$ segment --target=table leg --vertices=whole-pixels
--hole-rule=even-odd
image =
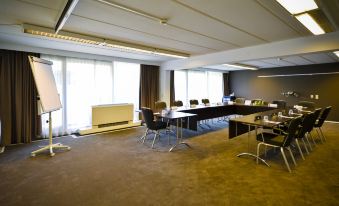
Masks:
[[[183,137],[182,133],[183,127],[182,118],[178,118],[177,121],[177,139],[176,144],[169,149],[169,153],[170,152],[176,147],[181,144],[183,144],[187,146],[188,147],[189,147],[191,146],[187,143],[183,141]],[[179,128],[179,120],[180,122],[180,132],[179,132],[178,128]],[[180,137],[179,134],[179,133],[180,133]]]

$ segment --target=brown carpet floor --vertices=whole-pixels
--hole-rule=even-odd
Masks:
[[[224,128],[197,135],[188,132],[184,133],[191,137],[186,140],[193,148],[180,147],[172,153],[167,152],[166,137],[161,140],[152,151],[150,147],[150,138],[144,146],[137,141],[144,131],[144,127],[135,128],[122,131],[76,138],[70,136],[53,140],[73,147],[71,151],[60,151],[52,158],[45,154],[38,155],[32,159],[29,155],[31,151],[37,149],[38,145],[45,145],[47,141],[37,142],[30,144],[7,147],[5,153],[0,154],[0,205],[105,205],[261,205],[339,205],[339,124],[325,124],[324,129],[327,139],[326,143],[317,145],[304,162],[295,150],[298,166],[294,167],[288,155],[294,173],[288,173],[280,153],[270,150],[265,158],[271,164],[270,168],[262,164],[257,165],[253,159],[245,157],[240,158],[235,155],[248,150],[247,135],[243,135],[233,139],[228,140],[228,129]],[[250,139],[250,149],[255,150],[256,144],[253,134]]]

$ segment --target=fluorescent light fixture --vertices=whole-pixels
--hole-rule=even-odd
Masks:
[[[54,33],[53,29],[26,24],[23,25],[24,33],[45,37],[56,39],[64,40],[73,42],[83,44],[98,46],[109,48],[113,48],[128,52],[136,52],[149,54],[154,55],[165,56],[179,58],[186,58],[190,56],[188,54],[179,52],[162,49],[141,45],[124,42],[113,40],[106,39],[90,36],[79,34],[63,31],[58,32],[60,33]]]
[[[318,35],[326,33],[324,31],[319,25],[308,13],[305,13],[300,15],[295,16],[303,25],[315,35]]]
[[[313,10],[318,8],[318,7],[314,0],[277,0],[282,6],[292,14],[299,14],[308,11]]]
[[[334,51],[336,52],[332,52],[339,58],[339,51]]]
[[[253,70],[258,70],[258,68],[256,67],[246,65],[240,64],[222,64],[225,66],[236,68],[244,69]]]
[[[257,76],[260,78],[264,78],[279,77],[286,77],[301,76],[307,76],[322,75],[337,74],[339,74],[339,72],[325,72],[323,73],[310,73],[294,74],[290,74],[274,75],[267,75]]]
[[[58,33],[62,28],[71,14],[77,4],[79,0],[68,0],[66,5],[55,27],[55,33]]]

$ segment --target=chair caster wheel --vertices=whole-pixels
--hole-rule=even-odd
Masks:
[[[33,153],[32,152],[31,157],[35,157],[37,155]]]
[[[51,153],[50,155],[51,157],[55,156],[55,153]]]

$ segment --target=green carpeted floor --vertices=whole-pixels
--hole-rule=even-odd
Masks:
[[[208,132],[201,132],[197,134],[192,132],[184,132],[189,137],[187,141],[193,148],[180,147],[172,153],[167,152],[166,135],[156,145],[155,150],[150,148],[150,138],[144,146],[137,141],[146,128],[141,127],[122,131],[76,138],[70,136],[53,140],[72,146],[72,151],[59,152],[52,158],[44,154],[32,158],[28,155],[40,145],[45,145],[47,141],[36,142],[31,144],[7,147],[5,153],[0,154],[0,205],[106,205],[259,205],[339,205],[339,124],[325,124],[324,129],[327,139],[326,143],[317,145],[304,162],[295,150],[298,166],[294,167],[289,157],[293,173],[288,173],[280,153],[270,150],[265,158],[271,164],[270,168],[262,164],[257,165],[252,158],[237,158],[237,154],[248,150],[247,134],[228,140],[228,129],[217,126]],[[249,145],[251,150],[255,151],[256,143],[252,134]]]

